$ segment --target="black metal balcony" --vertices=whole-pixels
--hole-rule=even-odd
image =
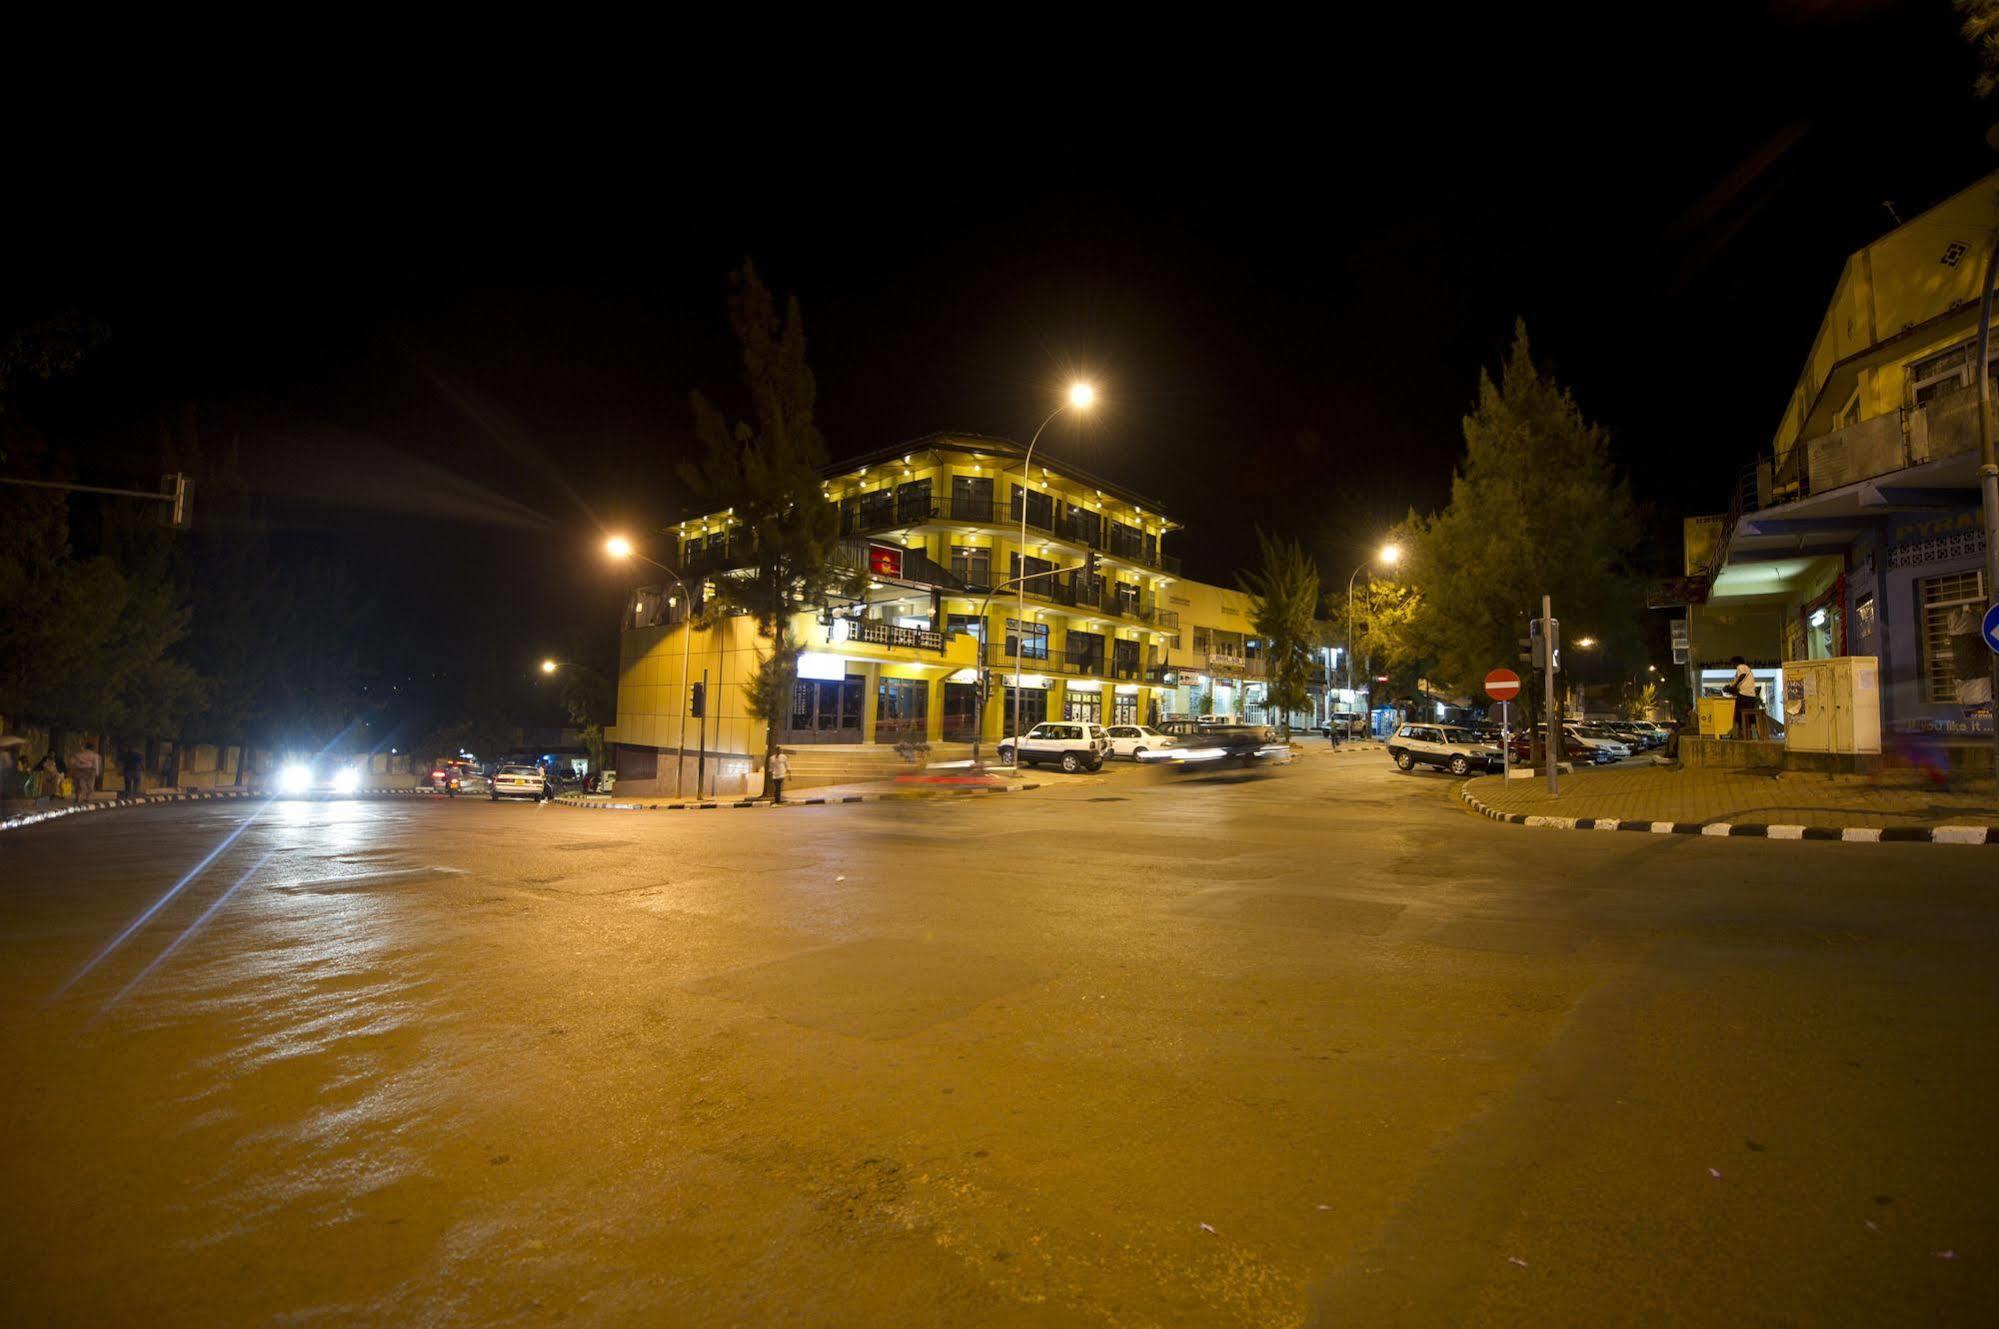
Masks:
[[[947,635],[934,630],[912,628],[873,619],[862,618],[846,620],[849,624],[847,641],[929,651],[942,654],[946,647]]]

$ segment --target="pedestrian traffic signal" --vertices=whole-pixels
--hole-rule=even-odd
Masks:
[[[689,713],[692,717],[701,718],[705,717],[705,683],[697,682],[691,685],[691,692]]]

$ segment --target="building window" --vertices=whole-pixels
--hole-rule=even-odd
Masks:
[[[1024,638],[1019,620],[1007,619],[1006,655],[1011,656],[1017,655],[1023,659],[1046,660],[1048,656],[1049,629],[1046,623],[1031,623],[1026,625]]]
[[[1104,664],[1104,636],[1087,632],[1071,631],[1066,634],[1065,647],[1068,666],[1080,671],[1095,674],[1102,674]]]
[[[1143,533],[1137,528],[1118,522],[1112,522],[1110,530],[1110,551],[1120,557],[1137,560],[1143,557],[1144,543]]]
[[[1100,692],[1078,692],[1070,691],[1065,694],[1064,720],[1102,724],[1102,698]]]
[[[1053,530],[1053,497],[1046,492],[1026,489],[1016,483],[1012,488],[1011,519],[1016,522],[1021,521],[1023,494],[1025,495],[1027,525],[1044,530]]]
[[[1206,655],[1213,652],[1212,636],[1210,630],[1205,627],[1197,626],[1193,629],[1192,648],[1196,654]]]
[[[1045,597],[1052,597],[1056,589],[1055,579],[1052,574],[1055,565],[1051,560],[1030,556],[1023,560],[1019,554],[1012,554],[1010,558],[1010,579],[1023,580],[1025,593]]]
[[[987,477],[973,477],[957,476],[952,479],[952,519],[991,523],[995,519],[993,479]]]
[[[1968,633],[1976,635],[1985,604],[1982,571],[1973,570],[1920,580],[1917,587],[1921,627],[1923,694],[1925,702],[1956,702],[1959,679],[1953,637]]]
[[[969,635],[979,640],[983,641],[984,621],[975,614],[947,614],[947,634],[960,634]]]
[[[953,546],[951,553],[951,572],[967,587],[989,588],[991,584],[991,549],[982,547]]]
[[[1020,730],[1029,731],[1046,720],[1047,710],[1047,691],[1037,688],[1014,689],[1010,684],[1004,687],[1002,729],[1005,736],[1015,735],[1014,713],[1017,704],[1020,712]]]
[[[897,490],[897,521],[904,525],[918,524],[929,520],[931,503],[931,481],[927,478],[902,483]]]
[[[885,529],[895,524],[895,494],[885,487],[862,495],[860,500],[859,529],[863,531],[876,531]]]
[[[1937,354],[1911,363],[1908,370],[1914,404],[1920,407],[1940,398],[1974,388],[1969,370],[1974,353],[1973,342],[1967,341]]]
[[[1113,673],[1117,678],[1136,679],[1139,675],[1140,667],[1139,656],[1140,644],[1134,640],[1118,639],[1113,642]]]
[[[1129,725],[1138,723],[1138,697],[1134,694],[1116,694],[1113,703],[1113,723],[1121,725]]]
[[[878,684],[875,742],[892,743],[904,741],[919,742],[925,738],[929,684],[919,680],[883,678]]]

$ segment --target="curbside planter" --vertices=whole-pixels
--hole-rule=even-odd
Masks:
[[[1695,835],[1722,838],[1761,838],[1781,840],[1835,841],[1849,843],[1930,843],[1972,845],[1999,844],[1999,826],[1877,827],[1853,827],[1843,828],[1745,822],[1676,822],[1602,818],[1571,818],[1500,812],[1482,803],[1469,792],[1469,781],[1459,787],[1459,796],[1471,809],[1494,821],[1531,827],[1586,831],[1632,832],[1665,835]]]

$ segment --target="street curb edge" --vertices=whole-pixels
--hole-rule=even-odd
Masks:
[[[1470,794],[1468,781],[1458,787],[1460,798],[1473,810],[1493,821],[1539,828],[1588,831],[1613,831],[1734,838],[1749,838],[1876,843],[1999,844],[1999,826],[1877,827],[1818,827],[1788,824],[1710,822],[1706,823],[1627,820],[1611,818],[1569,818],[1502,812],[1487,806]]]

